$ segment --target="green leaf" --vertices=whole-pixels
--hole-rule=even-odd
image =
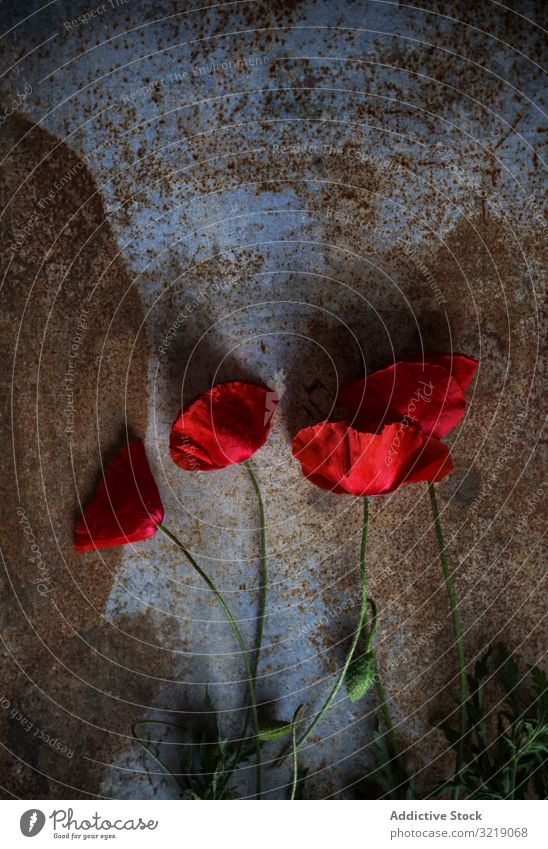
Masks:
[[[494,683],[491,677],[495,672],[490,650],[476,663],[473,674],[469,676],[470,688],[468,707],[464,765],[459,777],[462,786],[458,788],[467,799],[524,799],[529,797],[532,785],[539,798],[546,798],[546,781],[542,772],[548,750],[548,693],[546,676],[534,666],[529,672],[535,695],[530,693],[520,674],[518,664],[507,655],[500,674],[506,695],[498,710],[493,714],[494,723],[488,723],[483,704],[484,689],[487,694]],[[444,726],[443,730],[454,749],[458,743],[458,732]],[[456,779],[439,786],[443,792],[450,786],[456,786]]]
[[[262,742],[267,742],[276,740],[291,733],[292,723],[281,720],[261,720],[258,736]]]
[[[356,702],[363,698],[372,686],[374,680],[375,670],[374,656],[372,652],[366,652],[353,658],[346,673],[345,682],[349,697],[351,702]]]
[[[388,797],[392,799],[415,798],[414,791],[414,776],[409,774],[403,761],[397,759],[390,744],[386,732],[381,728],[381,724],[377,716],[375,723],[373,740],[370,746],[374,763],[374,768],[366,778],[367,786],[372,794],[371,798]]]
[[[502,668],[502,682],[507,694],[511,694],[519,687],[520,681],[517,664],[512,657],[506,658],[506,660]]]

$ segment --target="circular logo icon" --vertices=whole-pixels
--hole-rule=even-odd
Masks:
[[[46,818],[43,812],[37,809],[30,809],[22,814],[20,821],[20,829],[23,835],[30,837],[36,836],[43,828],[45,824]]]

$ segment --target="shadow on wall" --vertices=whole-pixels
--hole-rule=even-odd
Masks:
[[[145,380],[149,353],[140,298],[115,244],[98,189],[86,164],[68,147],[28,121],[14,114],[4,128],[0,140],[2,163],[2,242],[11,248],[3,258],[3,402],[6,421],[13,411],[13,430],[5,440],[2,511],[5,603],[1,625],[8,649],[2,656],[2,690],[11,707],[1,710],[2,735],[10,751],[2,750],[2,773],[13,792],[23,798],[85,796],[98,791],[101,770],[79,753],[93,751],[96,761],[110,761],[122,739],[102,729],[126,734],[132,720],[143,712],[130,703],[148,703],[155,683],[130,671],[147,667],[147,647],[102,619],[102,610],[121,557],[120,548],[78,557],[72,550],[73,525],[80,506],[92,494],[103,460],[118,448],[126,430],[144,437],[147,419]],[[138,623],[140,640],[148,638],[145,621]]]

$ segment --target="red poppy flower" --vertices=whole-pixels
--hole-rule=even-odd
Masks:
[[[84,551],[136,542],[154,535],[164,516],[164,510],[155,481],[150,470],[144,446],[141,440],[132,440],[122,447],[118,455],[105,466],[103,478],[97,488],[93,498],[86,508],[75,529],[75,551]]]
[[[412,427],[404,427],[402,423],[386,424],[379,433],[362,432],[345,421],[332,423],[326,421],[303,429],[292,439],[293,455],[300,461],[304,476],[318,487],[337,493],[345,493],[357,496],[380,495],[392,492],[404,484],[425,481],[439,481],[450,472],[452,465],[448,449],[443,443]]]
[[[239,381],[218,384],[204,393],[183,409],[172,426],[170,441],[170,452],[175,464],[188,471],[209,471],[221,469],[234,463],[239,463],[249,458],[264,444],[270,431],[271,418],[279,399],[274,391],[259,385]]]
[[[464,413],[465,407],[464,393],[479,362],[462,354],[435,353],[422,356],[418,354],[407,355],[397,362],[374,372],[366,377],[348,383],[341,388],[337,401],[351,412],[359,429],[375,431],[385,424],[403,421],[431,436],[442,439],[458,422]]]

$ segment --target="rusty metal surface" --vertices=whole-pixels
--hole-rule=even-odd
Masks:
[[[456,471],[438,487],[470,660],[492,641],[502,641],[526,664],[542,658],[544,478],[541,430],[544,418],[541,352],[543,312],[543,3],[397,2],[232,2],[215,5],[140,0],[1,4],[0,157],[2,164],[2,324],[4,445],[2,519],[1,773],[4,796],[171,798],[176,789],[160,775],[147,776],[143,756],[128,737],[132,721],[143,717],[183,718],[200,707],[207,682],[229,734],[237,731],[245,703],[244,674],[228,628],[213,600],[163,539],[78,557],[71,551],[73,520],[96,483],[101,458],[111,456],[126,431],[144,437],[170,521],[228,596],[249,639],[254,634],[259,569],[256,503],[244,470],[236,466],[211,477],[207,487],[174,467],[167,453],[168,430],[181,402],[216,380],[243,377],[284,385],[271,439],[254,460],[267,505],[271,589],[259,696],[281,716],[290,716],[300,701],[313,713],[340,665],[355,621],[360,508],[352,499],[328,495],[307,485],[289,454],[289,438],[299,427],[329,415],[338,382],[420,346],[463,350],[482,361],[465,418],[450,438]],[[379,608],[378,652],[401,742],[426,792],[448,767],[444,742],[433,722],[451,711],[457,687],[454,653],[425,487],[410,487],[373,504],[368,559],[371,590]],[[342,695],[303,752],[310,798],[353,798],[368,767],[375,699],[352,705]],[[284,798],[288,773],[270,769],[265,798]],[[247,772],[243,770],[240,791],[251,792]]]

